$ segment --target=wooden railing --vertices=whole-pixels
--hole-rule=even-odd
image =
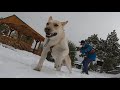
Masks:
[[[16,49],[24,50],[30,52],[31,52],[38,55],[41,55],[42,50],[34,50],[35,51],[33,52],[33,50],[31,47],[32,46],[24,42],[13,38],[8,36],[4,36],[0,35],[0,42],[7,45],[14,47]]]

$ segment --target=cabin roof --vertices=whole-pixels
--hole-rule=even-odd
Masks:
[[[45,38],[37,32],[27,24],[18,17],[15,15],[11,15],[13,16],[9,16],[5,18],[2,18],[1,21],[8,24],[9,26],[10,24],[12,28],[13,27],[18,30],[15,31],[19,30],[18,31],[26,35],[31,36],[35,39],[40,41],[44,41]]]

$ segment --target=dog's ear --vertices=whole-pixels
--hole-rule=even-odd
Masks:
[[[48,20],[48,22],[52,20],[53,20],[51,15]]]
[[[69,21],[67,21],[65,22],[61,22],[64,27],[68,22]]]

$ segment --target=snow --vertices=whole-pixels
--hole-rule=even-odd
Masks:
[[[120,74],[118,74],[113,76],[111,77],[113,78],[120,78]]]
[[[120,67],[120,65],[118,66],[116,67]]]
[[[120,73],[118,76],[109,74],[101,73],[103,74],[96,72],[89,72],[89,75],[79,73],[82,71],[79,69],[77,69],[73,68],[72,70],[72,74],[70,74],[65,66],[63,66],[61,72],[55,70],[54,65],[54,63],[52,63],[46,60],[45,61],[43,65],[43,67],[41,71],[42,72],[39,72],[32,69],[37,65],[37,64],[40,58],[40,56],[33,54],[29,52],[16,49],[15,49],[11,47],[6,45],[0,44],[0,78],[109,78],[120,77]]]

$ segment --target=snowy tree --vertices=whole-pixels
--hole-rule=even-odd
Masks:
[[[110,35],[109,33],[105,42],[104,41],[104,45],[103,49],[105,58],[104,59],[103,58],[104,62],[103,66],[104,64],[103,69],[105,69],[107,71],[114,69],[117,65],[119,60],[120,60],[120,55],[119,57],[120,53],[120,49],[119,51],[120,46],[118,42],[119,40],[117,36],[117,34],[114,29],[113,32],[112,31]]]
[[[106,72],[115,68],[120,62],[120,46],[118,42],[119,38],[118,40],[117,34],[114,29],[112,33],[111,31],[110,35],[109,33],[106,40],[101,39],[100,37],[100,39],[96,36],[98,35],[93,34],[95,35],[91,35],[91,37],[87,37],[89,38],[85,40],[92,45],[95,49],[97,56],[98,59],[104,62],[101,68],[101,72],[106,71]]]
[[[71,41],[68,42],[69,50],[69,54],[71,59],[72,65],[74,65],[74,61],[76,61],[77,60],[76,55],[77,54],[76,49],[76,45]]]
[[[9,31],[9,30],[8,26],[4,24],[0,24],[0,35],[8,35]]]
[[[92,35],[85,40],[86,42],[91,44],[95,49],[97,47],[95,46],[99,43],[99,39],[97,34],[93,34],[95,35]]]

